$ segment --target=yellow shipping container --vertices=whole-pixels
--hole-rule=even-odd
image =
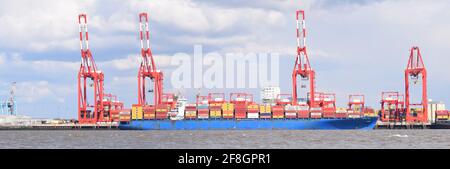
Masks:
[[[220,117],[222,113],[221,114],[221,110],[210,110],[210,116],[216,117]]]
[[[266,105],[265,107],[266,113],[270,113],[271,111],[271,106],[270,105]]]
[[[259,112],[262,113],[270,113],[271,111],[271,106],[269,105],[260,105],[259,109],[260,107]]]
[[[273,114],[273,118],[283,118],[283,116],[281,115],[278,116],[274,115]]]
[[[258,109],[258,104],[251,104],[246,107],[249,109]]]
[[[142,119],[143,117],[143,110],[142,106],[132,106],[132,119]]]
[[[226,103],[222,104],[222,110],[225,111],[233,111],[234,109],[234,104],[230,103]]]

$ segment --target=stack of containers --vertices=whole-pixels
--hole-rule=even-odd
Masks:
[[[120,110],[119,110],[113,109],[115,110],[110,110],[111,118],[111,120],[115,122],[120,120],[120,115],[119,117]]]
[[[154,118],[159,119],[167,119],[168,117],[169,105],[167,104],[158,104],[160,105],[156,105],[156,117]]]
[[[151,105],[146,105],[142,107],[144,108],[143,109],[144,119],[155,119],[156,115],[155,117],[155,106]]]
[[[255,103],[251,103],[253,104],[249,104],[247,107],[247,117],[250,118],[259,118],[259,105]]]
[[[198,116],[196,116],[200,119],[205,119],[209,118],[209,107],[207,101],[203,101],[199,103],[198,102],[197,108],[197,112]]]
[[[310,111],[310,118],[322,118],[323,111],[322,108],[318,107],[314,108],[311,108]]]
[[[284,107],[280,105],[274,105],[276,106],[272,106],[272,117],[275,118],[284,118]]]
[[[448,110],[438,110],[434,111],[436,112],[436,119],[439,120],[448,120],[449,118],[449,114]]]
[[[213,118],[221,118],[222,116],[222,103],[211,103],[210,105],[209,103],[210,117]]]
[[[307,105],[299,105],[298,108],[298,118],[309,118],[309,106]]]
[[[271,118],[271,108],[270,104],[263,104],[265,105],[260,105],[259,116],[261,118]]]
[[[348,117],[347,110],[344,108],[337,108],[336,111],[335,117],[338,118],[346,118]]]
[[[289,105],[289,104],[285,106],[285,117],[288,118],[297,118],[298,106]]]
[[[122,122],[129,122],[131,117],[129,109],[127,110],[123,110],[120,112],[119,113],[119,121]]]
[[[329,111],[327,111],[323,113],[323,117],[326,118],[334,118],[336,116],[335,112]]]
[[[234,104],[232,103],[224,103],[223,102],[222,107],[223,118],[228,118],[226,119],[234,118],[234,113],[233,115],[234,109]]]
[[[141,105],[137,104],[133,104],[132,107],[131,118],[134,120],[143,119],[143,109],[142,109],[143,107]]]
[[[185,119],[196,119],[197,117],[197,111],[196,104],[186,104],[185,113]]]
[[[247,118],[247,105],[244,103],[239,103],[235,104],[235,118]]]

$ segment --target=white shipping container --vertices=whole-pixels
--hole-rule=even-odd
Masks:
[[[349,114],[348,117],[351,118],[360,118],[360,115],[356,114]]]
[[[347,113],[347,111],[345,110],[336,110],[336,113]]]
[[[259,118],[259,113],[247,113],[247,117],[250,118]]]
[[[321,116],[323,114],[321,113],[311,113],[311,116]]]
[[[199,115],[198,118],[201,119],[205,119],[209,118],[209,116]]]

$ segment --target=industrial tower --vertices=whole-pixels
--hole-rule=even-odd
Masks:
[[[141,53],[142,57],[138,74],[138,105],[145,105],[150,104],[146,100],[146,78],[150,78],[154,85],[154,89],[147,92],[154,92],[154,104],[157,105],[162,103],[163,91],[163,74],[161,71],[157,70],[155,64],[153,56],[150,47],[150,37],[148,21],[148,14],[146,13],[139,14],[140,28]]]
[[[17,115],[17,108],[15,98],[15,94],[16,82],[13,82],[11,85],[10,91],[9,94],[10,94],[8,99],[1,103],[0,106],[2,112],[1,112],[2,114],[13,115]]]
[[[305,17],[305,13],[303,10],[296,11],[297,31],[297,54],[294,68],[292,76],[293,85],[292,102],[293,106],[298,104],[297,88],[297,78],[300,74],[301,80],[305,80],[309,81],[309,90],[307,98],[309,98],[309,104],[308,102],[310,108],[317,107],[315,100],[315,71],[311,68],[309,60],[306,49],[306,36]],[[301,21],[298,20],[301,19]]]
[[[413,46],[410,51],[410,54],[407,66],[405,70],[405,92],[406,98],[405,96],[406,112],[406,122],[422,122],[424,123],[428,121],[427,111],[428,109],[427,86],[427,74],[426,69],[423,62],[419,47]],[[421,82],[422,87],[421,100],[419,103],[411,103],[410,86],[411,81],[414,85]]]

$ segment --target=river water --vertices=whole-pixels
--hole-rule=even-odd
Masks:
[[[35,149],[48,148],[52,149],[69,148],[87,148],[104,149],[102,148],[123,149],[129,149],[140,148],[149,149],[168,148],[181,149],[212,148],[265,149],[275,148],[288,149],[342,148],[346,149],[355,148],[394,148],[450,148],[450,130],[378,130],[366,131],[344,130],[339,131],[277,130],[239,131],[224,130],[210,131],[142,131],[99,130],[83,131],[76,130],[56,131],[11,131],[0,131],[0,148],[30,148]]]

